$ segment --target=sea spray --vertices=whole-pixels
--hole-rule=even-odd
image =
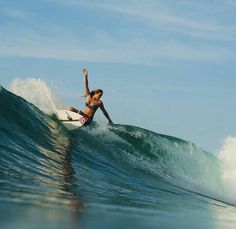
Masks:
[[[223,145],[222,149],[219,151],[218,155],[222,162],[222,173],[221,175],[223,183],[224,194],[226,198],[226,199],[230,198],[230,201],[235,204],[236,204],[235,190],[236,190],[236,138],[230,136],[225,139]]]
[[[11,91],[16,94],[22,97],[28,101],[32,103],[47,114],[51,114],[55,112],[59,103],[51,91],[49,87],[43,80],[34,78],[27,78],[25,79],[15,79],[12,83],[10,87]]]

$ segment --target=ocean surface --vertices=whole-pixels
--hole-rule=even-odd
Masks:
[[[70,132],[59,122],[50,110],[56,109],[56,105],[52,99],[51,92],[42,81],[32,79],[26,82],[15,81],[10,92],[1,86],[0,91],[0,224],[1,229],[24,229],[97,228],[189,228],[236,228],[236,172],[235,139],[230,138],[225,141],[225,145],[219,155],[207,152],[193,143],[174,137],[164,135],[134,126],[116,124],[112,126],[96,122],[90,126]],[[32,83],[36,84],[39,91],[32,89]],[[27,89],[28,83],[31,89]]]

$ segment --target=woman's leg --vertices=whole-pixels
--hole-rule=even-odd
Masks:
[[[76,113],[79,113],[79,110],[75,109],[77,108],[71,107],[70,106],[69,110]]]

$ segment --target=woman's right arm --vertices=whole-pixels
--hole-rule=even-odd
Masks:
[[[84,77],[85,89],[85,95],[88,96],[90,95],[90,91],[88,85],[88,73],[87,69],[83,69],[83,74],[85,78]]]

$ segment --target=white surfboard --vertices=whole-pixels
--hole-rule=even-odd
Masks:
[[[73,112],[69,110],[59,110],[55,113],[57,117],[69,130],[73,130],[79,128],[84,125],[84,124],[87,120],[87,118],[77,113]]]

